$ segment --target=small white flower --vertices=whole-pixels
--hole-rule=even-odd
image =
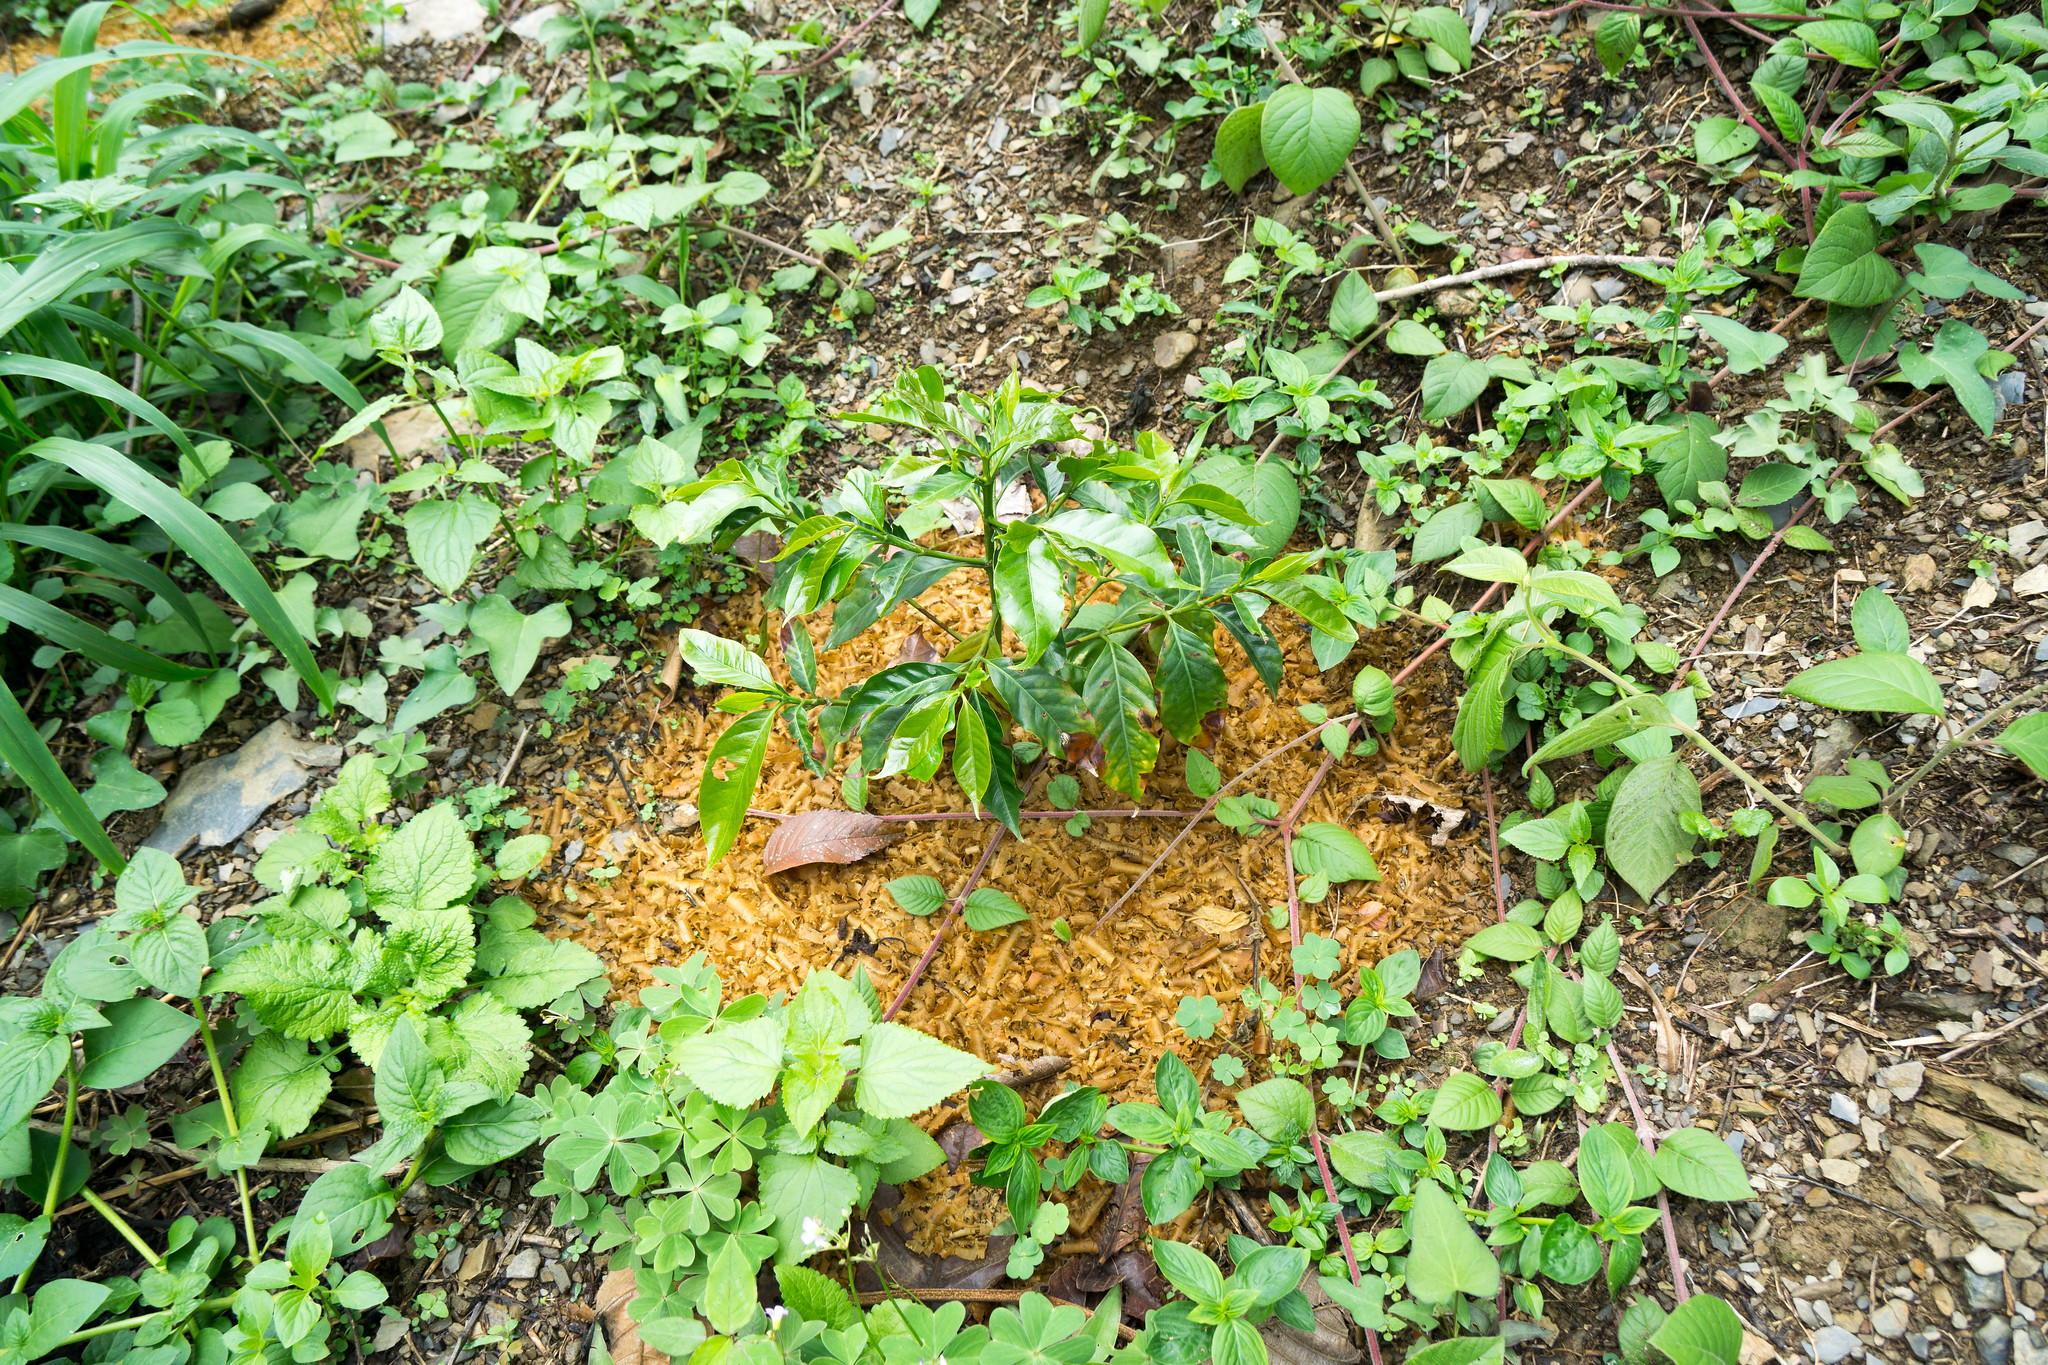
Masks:
[[[814,1217],[807,1216],[803,1219],[800,1232],[800,1239],[803,1245],[814,1250],[822,1250],[830,1246],[830,1240],[821,1221]]]
[[[785,1306],[777,1305],[764,1310],[766,1316],[772,1329],[778,1327],[789,1311]]]

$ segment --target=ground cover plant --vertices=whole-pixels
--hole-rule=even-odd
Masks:
[[[1433,6],[1082,6],[1023,19],[971,0],[842,13],[593,0],[494,15],[456,51],[398,46],[319,72],[262,70],[206,25],[115,44],[113,5],[27,16],[52,42],[0,86],[0,623],[0,909],[11,914],[0,1065],[0,1352],[93,1365],[484,1354],[842,1363],[1482,1364],[1557,1350],[1697,1365],[1935,1345],[1987,1310],[1969,1346],[2013,1354],[2044,1297],[2020,1138],[1938,1108],[1883,1128],[1924,1048],[2027,1047],[2039,922],[2036,796],[2048,770],[2037,421],[2028,213],[2048,152],[2038,90],[2048,28],[2008,6],[1575,6],[1516,17]],[[1044,1014],[1041,979],[1197,923],[1220,896],[1243,913],[1186,938],[1167,1011],[1135,1020],[1105,997],[1064,1057],[978,1056],[938,1036],[963,1013]],[[1792,1342],[1744,1259],[1781,1215],[1870,1262],[1799,1285]],[[1437,878],[1462,859],[1491,891],[1484,914],[1420,922],[1382,830],[1432,811]],[[1693,959],[1726,960],[1693,908],[1734,892],[1792,965],[1704,1005]],[[275,723],[301,757],[232,827],[159,836]],[[1797,1137],[1755,1126],[1799,1096],[1741,1070],[1796,1031],[1846,1082]],[[1947,1215],[1924,1135],[1978,1211],[1885,1279],[1847,1200],[1914,1223]],[[688,898],[656,956],[587,949],[604,891]],[[998,856],[1005,841],[1115,848],[1117,875],[1048,892]],[[968,857],[865,881],[861,863],[916,823],[958,831]],[[2018,871],[1946,865],[1959,808]],[[1931,1070],[1928,1086],[2008,1121],[2018,1098]],[[1878,1028],[1901,988],[1945,1020],[1931,1039]],[[1220,738],[1277,713],[1289,736],[1240,765]],[[801,913],[767,965],[744,941],[763,906]],[[782,756],[808,773],[802,810],[759,810]],[[1915,1215],[1852,1192],[1880,1154]],[[1883,538],[1940,551],[1890,574]],[[1589,191],[1576,238],[1548,232]]]

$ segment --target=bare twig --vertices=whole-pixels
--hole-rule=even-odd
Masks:
[[[1686,685],[1687,674],[1711,640],[1713,634],[1761,567],[1783,540],[1786,534],[1815,504],[1816,499],[1810,496],[1796,509],[1783,527],[1777,529],[1757,554],[1701,634],[1692,651],[1675,672],[1671,692]]]
[[[532,727],[530,724],[523,727],[512,752],[501,769],[496,786],[503,787],[507,784],[527,742]]]
[[[735,226],[691,218],[687,224],[695,230],[724,232],[816,267],[838,283],[842,289],[851,289],[851,285],[820,258],[769,238]]]
[[[1375,292],[1374,298],[1381,303],[1430,293],[1490,279],[1543,270],[1556,266],[1670,266],[1676,264],[1673,258],[1649,256],[1609,254],[1562,254],[1506,261],[1472,270]]]
[[[988,840],[983,852],[937,927],[930,941],[883,1016],[884,1021],[893,1020],[907,1001],[912,991],[936,954],[950,925],[957,916],[988,866],[1007,833],[1007,828],[999,824]],[[1042,756],[1023,782],[1020,796],[1029,792],[1050,759]]]

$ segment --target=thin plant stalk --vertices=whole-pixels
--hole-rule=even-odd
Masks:
[[[160,1271],[165,1268],[165,1259],[143,1240],[120,1214],[88,1187],[80,1191],[81,1198],[104,1217],[128,1243],[154,1268]]]
[[[71,1146],[71,1136],[75,1125],[79,1086],[78,1073],[67,1047],[65,1074],[66,1088],[65,1107],[52,1172],[46,1187],[42,1216],[46,1221],[54,1218],[62,1190],[62,1182]],[[14,1293],[22,1293],[37,1262],[32,1260],[21,1272],[12,1288]]]
[[[1957,748],[1968,742],[1988,724],[2018,707],[2048,694],[2048,682],[2044,682],[1988,711],[1976,721],[1952,737],[1924,763],[1896,785],[1885,795],[1882,805],[1893,805],[1924,778]]]
[[[235,1113],[231,1091],[223,1069],[205,1007],[198,1002],[194,1002],[204,1047],[222,1107],[223,1118],[231,1138],[239,1137],[240,1127]],[[233,1172],[243,1217],[249,1256],[253,1262],[261,1253],[245,1169],[238,1169]]]

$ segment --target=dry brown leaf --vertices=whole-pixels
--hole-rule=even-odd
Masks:
[[[914,630],[904,640],[896,657],[896,662],[939,662],[942,657],[941,652],[924,637],[921,630]]]
[[[772,577],[772,570],[768,567],[781,552],[783,543],[780,537],[764,532],[749,532],[737,537],[731,548],[731,553],[764,577]]]
[[[626,1309],[639,1296],[635,1272],[629,1269],[610,1272],[599,1286],[596,1298],[596,1311],[601,1320],[608,1351],[615,1365],[668,1365],[669,1357],[640,1341],[637,1326]]]
[[[1412,993],[1413,999],[1418,1002],[1425,1002],[1443,993],[1448,987],[1449,982],[1445,969],[1443,948],[1440,943],[1423,963],[1417,984]]]
[[[1218,938],[1233,938],[1248,926],[1249,918],[1241,909],[1207,905],[1197,907],[1190,912],[1190,923],[1202,932]]]
[[[1656,1050],[1658,1067],[1669,1073],[1678,1071],[1682,1066],[1684,1051],[1678,1032],[1661,996],[1625,957],[1620,964],[1620,972],[1648,999],[1656,1021]]]
[[[1450,837],[1468,817],[1469,812],[1462,808],[1448,806],[1432,801],[1397,794],[1377,793],[1373,799],[1404,807],[1412,814],[1427,810],[1436,816],[1438,826],[1430,841],[1431,846],[1441,848],[1447,846]]]
[[[895,842],[904,833],[901,822],[885,821],[862,812],[820,810],[798,813],[781,822],[767,840],[762,853],[763,872],[770,874],[815,863],[851,864]]]
[[[673,703],[680,686],[683,666],[682,639],[679,632],[664,664],[659,679],[662,693],[661,706],[664,708]]]

